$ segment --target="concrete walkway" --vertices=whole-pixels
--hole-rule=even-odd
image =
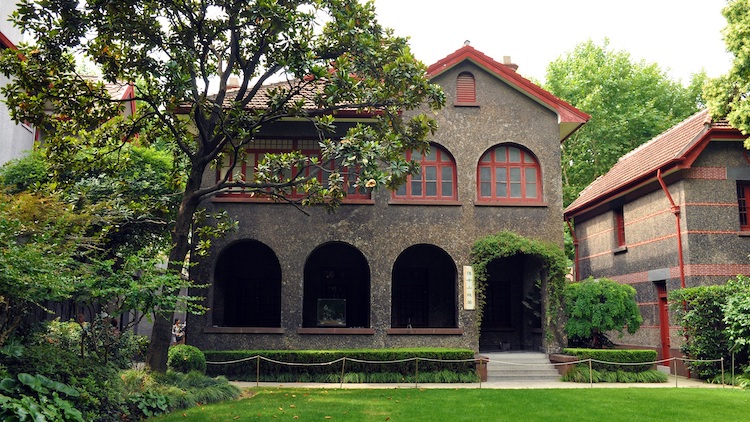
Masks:
[[[407,389],[411,388],[430,389],[475,389],[479,388],[494,389],[544,389],[607,388],[722,388],[721,385],[706,383],[702,381],[678,376],[676,380],[671,374],[667,383],[596,383],[592,384],[555,381],[495,382],[471,383],[424,383],[415,384],[399,383],[395,384],[387,383],[346,383],[342,384],[336,383],[274,383],[262,382],[257,385],[261,387],[282,388],[353,389]],[[257,387],[255,382],[244,382],[234,381],[231,383],[241,388]],[[733,388],[728,385],[723,388]]]
[[[247,382],[235,381],[231,383],[241,388],[259,387],[339,389],[407,389],[411,388],[430,389],[475,389],[479,388],[494,389],[569,389],[592,388],[735,388],[733,387],[707,383],[698,379],[693,379],[680,376],[668,375],[668,382],[662,383],[585,383],[563,382],[558,378],[552,377],[519,379],[495,377],[490,377],[489,381],[480,383],[342,383],[299,383]],[[508,368],[531,368],[541,366],[552,367],[544,353],[524,352],[492,352],[479,354],[489,360],[488,368],[504,366]],[[546,363],[536,363],[540,355]]]

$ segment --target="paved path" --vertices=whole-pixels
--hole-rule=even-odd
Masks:
[[[271,383],[263,382],[259,383],[259,387],[299,388],[346,389],[387,389],[410,388],[435,389],[439,388],[446,389],[468,389],[472,388],[503,389],[531,389],[592,388],[591,384],[556,381],[529,381],[527,382],[494,382],[472,383],[421,383],[417,385],[402,383],[395,384],[385,383],[346,383],[342,384],[336,383]],[[675,384],[675,377],[670,374],[668,383],[594,383],[593,388],[719,388],[723,388],[720,384],[709,384],[699,380],[682,377],[678,377]],[[231,382],[241,388],[256,387],[256,382]],[[728,386],[724,388],[734,388]]]

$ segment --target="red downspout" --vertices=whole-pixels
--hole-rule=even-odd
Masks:
[[[571,224],[569,219],[565,219],[567,225],[571,234],[573,240],[574,250],[574,274],[573,281],[579,281],[579,246],[577,238],[574,230]]]
[[[661,169],[658,169],[656,176],[671,205],[671,210],[676,218],[676,231],[678,243],[678,263],[681,288],[686,288],[684,272],[683,245],[682,247],[680,220],[680,207],[675,204],[661,175]]]

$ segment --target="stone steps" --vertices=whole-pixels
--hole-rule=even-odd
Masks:
[[[545,382],[554,381],[559,381],[560,377],[559,373],[550,362],[546,354],[539,352],[493,352],[479,354],[489,359],[487,367],[488,382],[514,382],[541,381]]]

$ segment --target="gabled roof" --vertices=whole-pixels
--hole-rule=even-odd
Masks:
[[[514,70],[515,66],[508,65],[500,63],[469,45],[464,46],[428,67],[427,72],[431,79],[443,73],[461,63],[468,60],[506,83],[557,114],[560,128],[560,141],[564,140],[589,120],[590,116],[523,77]]]
[[[569,218],[608,201],[640,185],[654,180],[658,170],[667,173],[680,169],[689,168],[711,139],[718,135],[727,135],[741,139],[741,133],[723,120],[713,121],[708,110],[700,111],[625,155],[605,174],[596,179],[580,193],[578,198],[565,209],[565,217]]]
[[[11,40],[0,31],[0,49],[8,48],[14,50],[16,50],[16,46],[10,41]]]

